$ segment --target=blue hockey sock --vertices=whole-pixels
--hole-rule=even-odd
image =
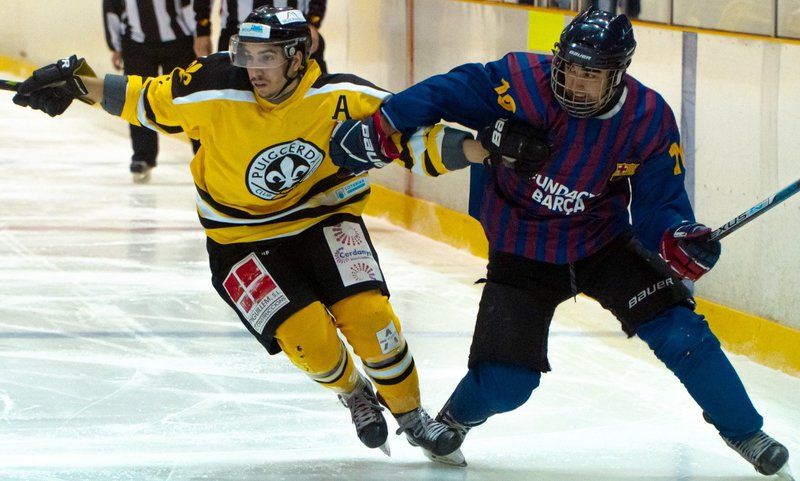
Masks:
[[[763,420],[752,404],[738,375],[722,350],[718,341],[703,317],[684,306],[674,306],[639,327],[637,335],[646,342],[656,355],[679,379],[692,397],[712,421],[722,435],[732,440],[745,439],[762,428]]]
[[[526,368],[510,364],[494,362],[480,362],[471,368],[456,388],[448,401],[450,415],[457,421],[468,426],[474,426],[483,422],[492,415],[513,410],[526,402],[532,392],[539,384],[541,373]]]

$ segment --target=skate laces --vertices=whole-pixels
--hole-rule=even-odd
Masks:
[[[739,441],[732,441],[726,438],[724,438],[727,444],[739,453],[752,464],[758,464],[759,457],[771,446],[778,443],[775,440],[762,431],[759,431],[753,436],[747,439]]]
[[[447,426],[455,430],[464,438],[470,429],[472,427],[463,424],[457,421],[446,411],[440,414],[440,419],[437,418],[438,421]]]
[[[404,432],[416,439],[424,439],[430,441],[435,441],[441,434],[449,429],[447,425],[438,422],[431,419],[429,415],[421,408],[398,417],[398,421],[399,427],[395,434],[400,434]]]
[[[378,402],[367,386],[362,386],[354,391],[348,398],[343,395],[339,395],[342,404],[350,410],[352,419],[357,431],[370,424],[381,420],[380,412],[384,409]]]

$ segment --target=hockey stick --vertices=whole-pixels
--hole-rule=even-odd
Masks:
[[[740,214],[712,232],[709,237],[709,240],[719,240],[725,237],[757,217],[784,201],[793,195],[800,191],[800,180],[798,180],[766,199]]]
[[[6,80],[0,79],[0,90],[4,90],[16,92],[18,87],[21,82],[16,81]]]

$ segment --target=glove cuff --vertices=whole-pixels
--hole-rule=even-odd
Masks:
[[[391,140],[391,138],[383,128],[381,111],[377,110],[371,117],[378,141],[381,152],[384,156],[392,160],[398,159],[400,156],[400,152]]]

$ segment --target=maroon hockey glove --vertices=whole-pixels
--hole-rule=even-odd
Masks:
[[[719,241],[713,241],[707,240],[712,230],[701,223],[685,223],[676,227],[668,229],[664,232],[660,244],[660,253],[671,269],[680,277],[695,281],[710,270],[718,260],[721,252],[721,245]]]
[[[529,178],[536,174],[550,157],[550,146],[546,132],[536,128],[525,122],[509,119],[498,119],[493,125],[485,127],[480,131],[478,139],[489,154],[484,163],[491,166],[504,165],[512,168],[522,177]]]

